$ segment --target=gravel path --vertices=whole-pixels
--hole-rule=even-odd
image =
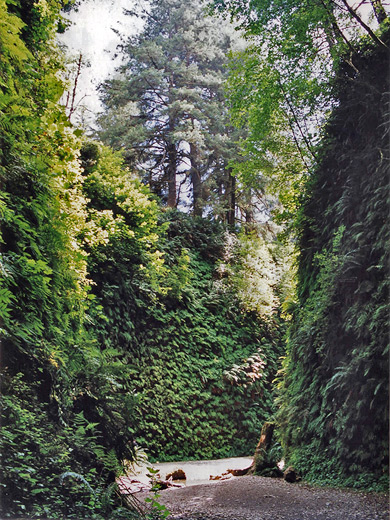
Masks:
[[[389,520],[388,496],[384,494],[363,493],[355,491],[313,487],[306,484],[290,484],[280,479],[274,479],[255,476],[235,477],[229,480],[176,489],[169,489],[160,492],[159,502],[166,505],[171,513],[168,519],[183,520]]]

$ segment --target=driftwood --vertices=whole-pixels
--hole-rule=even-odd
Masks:
[[[129,477],[121,477],[117,479],[118,487],[120,494],[126,495],[130,495],[136,493],[144,491],[150,491],[152,487],[152,483],[145,483],[133,478]],[[179,488],[185,485],[173,482],[171,478],[170,479],[164,480],[157,479],[154,483],[158,485],[159,489],[166,489],[174,487]]]
[[[166,475],[166,480],[171,480],[169,479],[176,480],[186,480],[186,476],[184,471],[182,469],[178,469]]]
[[[228,472],[230,473],[234,476],[243,476],[247,474],[248,474],[248,472],[252,467],[252,465],[247,468],[241,469],[229,469]]]
[[[184,484],[181,484],[173,482],[172,479],[165,480],[161,480],[157,479],[155,482],[159,489],[164,489],[173,488],[171,487],[179,488],[184,487]]]
[[[228,470],[225,472],[221,474],[223,475],[215,475],[217,476],[210,475],[209,480],[220,480],[222,481],[230,479],[232,476],[232,470]]]

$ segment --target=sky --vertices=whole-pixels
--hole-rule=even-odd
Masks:
[[[141,28],[140,22],[135,17],[124,14],[124,9],[132,9],[135,0],[82,0],[80,7],[66,16],[72,23],[70,27],[63,35],[59,35],[59,42],[67,46],[69,58],[73,58],[74,62],[78,60],[80,52],[83,56],[83,61],[88,62],[90,66],[83,66],[81,72],[77,86],[76,104],[80,107],[84,107],[85,116],[88,124],[93,124],[94,116],[102,109],[97,92],[98,85],[111,75],[115,74],[115,68],[121,63],[119,58],[114,59],[116,48],[120,41],[120,36],[113,31],[115,30],[124,36],[134,34]],[[77,123],[80,116],[80,112],[73,117],[73,122]]]
[[[92,126],[97,113],[102,110],[97,90],[98,85],[110,76],[115,75],[115,69],[120,63],[120,58],[114,59],[117,47],[120,42],[120,34],[124,36],[135,34],[142,26],[140,21],[133,16],[125,15],[124,9],[131,9],[136,5],[144,5],[147,0],[81,0],[80,5],[77,11],[72,11],[67,17],[72,23],[71,27],[62,35],[58,37],[61,43],[67,44],[69,58],[73,57],[73,63],[77,62],[80,52],[83,56],[83,61],[90,66],[83,66],[77,87],[76,103],[79,107],[78,112],[71,118],[74,124],[80,123],[81,113],[84,113],[85,126]],[[350,0],[350,5],[355,5],[358,0]],[[361,14],[365,14],[363,5]]]

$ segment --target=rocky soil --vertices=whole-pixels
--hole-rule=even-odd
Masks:
[[[229,480],[181,488],[168,489],[160,492],[159,503],[166,505],[172,514],[168,518],[174,520],[389,520],[388,496],[384,494],[363,493],[355,491],[313,487],[303,483],[297,483],[291,484],[281,479],[274,479],[256,476],[233,477]],[[145,498],[147,494],[143,493],[138,496],[141,500]]]

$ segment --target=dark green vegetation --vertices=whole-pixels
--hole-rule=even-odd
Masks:
[[[117,397],[111,386],[116,384],[115,366],[104,372],[105,357],[100,350],[93,347],[95,339],[84,327],[90,316],[85,256],[80,235],[87,236],[89,227],[86,221],[86,202],[81,191],[81,170],[77,159],[80,133],[72,129],[57,103],[63,88],[57,77],[62,62],[51,39],[58,25],[59,2],[1,2],[0,6],[0,133],[1,146],[0,165],[1,191],[1,288],[0,293],[2,408],[1,441],[1,516],[26,515],[85,517],[94,510],[107,514],[110,506],[99,500],[99,493],[106,488],[119,464],[117,456],[131,455],[131,450],[123,448],[131,434],[128,428],[111,427],[113,414],[123,415],[127,397]],[[99,394],[88,409],[100,418],[93,424],[84,417],[83,396],[91,393],[94,385]],[[74,476],[80,473],[88,478],[96,490],[95,496]]]
[[[388,436],[389,271],[389,125],[389,75],[382,72],[389,69],[389,49],[367,44],[353,57],[359,75],[346,64],[340,68],[335,86],[335,93],[339,102],[328,123],[319,153],[321,158],[307,187],[306,196],[299,214],[299,235],[298,302],[293,312],[293,324],[290,329],[279,416],[281,433],[288,457],[307,477],[329,483],[340,482],[356,486],[386,483],[388,475]],[[388,42],[388,33],[382,36]]]
[[[159,127],[157,136],[166,149],[131,164],[131,147],[143,146],[145,142],[126,141],[125,160],[151,178],[161,176],[162,188],[153,194],[110,148],[88,139],[70,124],[58,102],[64,87],[57,77],[63,66],[53,39],[59,23],[60,1],[21,2],[0,0],[0,197],[1,239],[0,288],[2,407],[1,442],[1,515],[58,518],[132,518],[134,514],[122,507],[113,484],[125,461],[135,459],[135,440],[155,459],[208,458],[253,453],[263,423],[276,413],[279,437],[287,458],[307,479],[379,489],[386,479],[388,264],[388,134],[387,31],[378,0],[375,13],[383,27],[365,41],[347,40],[337,31],[338,13],[330,30],[324,10],[318,10],[313,21],[292,1],[297,17],[281,17],[289,39],[274,31],[280,54],[267,56],[252,44],[241,62],[233,58],[228,93],[233,118],[240,127],[241,143],[231,143],[221,68],[213,80],[205,71],[211,60],[195,53],[196,43],[185,33],[194,49],[182,71],[176,58],[179,88],[166,91],[159,117],[166,124],[175,113],[175,128]],[[253,225],[259,196],[296,235],[298,247],[297,302],[292,296],[292,274],[287,258],[291,249],[278,243],[273,222]],[[315,79],[300,53],[318,42],[318,26],[324,31],[333,60]],[[180,178],[179,157],[191,162],[185,173],[194,215],[173,210],[179,193],[169,195],[169,172]],[[306,133],[324,107],[334,107],[321,140]],[[285,327],[281,315],[289,320],[287,355],[279,375],[279,411],[275,404],[273,383],[284,348]],[[157,66],[152,74],[161,80],[150,95],[170,83]],[[266,27],[281,12],[270,9],[258,21]],[[212,98],[213,110],[221,113],[218,122],[203,111]],[[147,39],[140,39],[138,52],[144,59]],[[151,125],[143,122],[151,146]],[[162,39],[153,32],[161,47],[154,49],[161,58]],[[297,28],[297,46],[288,46]],[[164,163],[171,149],[176,161]],[[245,29],[260,32],[254,21]],[[173,13],[177,0],[166,0]],[[311,59],[326,62],[317,51]],[[229,162],[240,148],[242,157]],[[150,22],[149,31],[163,30]],[[237,172],[237,184],[231,174],[231,167]],[[106,91],[106,101],[117,99]],[[142,82],[147,75],[142,61]]]
[[[385,489],[388,478],[388,405],[389,301],[388,280],[389,258],[389,19],[381,2],[367,2],[365,15],[345,1],[338,3],[326,0],[305,2],[255,0],[249,3],[238,0],[215,0],[214,7],[223,11],[227,8],[245,30],[251,45],[232,62],[230,83],[232,112],[237,123],[248,127],[248,137],[243,144],[248,158],[245,168],[235,167],[245,182],[251,184],[258,175],[273,193],[278,192],[280,198],[279,219],[285,219],[298,241],[297,295],[283,305],[291,319],[287,340],[287,356],[280,374],[278,422],[278,433],[288,463],[293,463],[305,478],[321,483]],[[318,142],[318,121],[322,121],[331,108],[331,114]],[[367,23],[368,8],[372,19]]]
[[[271,310],[277,299],[273,286],[281,282],[277,267],[283,272],[285,264],[277,248],[271,253],[262,239],[253,237],[253,244],[243,237],[239,239],[218,223],[190,217],[175,211],[159,212],[156,204],[146,197],[146,189],[142,201],[138,190],[118,169],[115,176],[112,162],[107,162],[107,150],[91,143],[83,148],[81,156],[87,174],[83,189],[89,200],[88,211],[96,223],[96,211],[101,225],[101,215],[110,222],[103,225],[108,231],[107,242],[88,247],[88,266],[93,280],[92,291],[101,307],[101,316],[94,325],[99,345],[104,345],[104,353],[122,363],[121,369],[126,371],[126,389],[136,402],[133,430],[138,443],[147,447],[149,454],[161,460],[242,455],[253,450],[261,423],[272,412],[271,382],[276,373],[278,357],[283,353],[281,333],[278,328],[278,318]],[[251,265],[253,283],[258,284],[257,300],[248,301],[244,294],[250,282],[241,280],[240,273],[245,262]],[[271,266],[255,265],[250,257],[258,247],[267,255]]]
[[[272,412],[271,382],[282,346],[276,318],[271,311],[278,299],[274,289],[281,275],[251,257],[257,246],[262,247],[272,262],[282,255],[259,239],[252,243],[227,232],[223,225],[163,211],[147,190],[122,164],[122,159],[101,145],[80,139],[81,132],[72,128],[57,103],[63,88],[56,75],[63,65],[51,39],[57,26],[59,4],[5,4],[1,4],[1,212],[2,224],[1,281],[2,374],[1,495],[2,516],[20,515],[77,518],[114,518],[115,489],[109,487],[125,458],[133,459],[133,439],[137,439],[154,457],[206,457],[251,452],[262,420]],[[240,266],[252,265],[252,282],[264,287],[245,302],[246,285]]]
[[[229,84],[233,116],[238,124],[248,126],[248,137],[243,144],[248,158],[245,168],[235,167],[246,184],[262,181],[272,193],[278,192],[281,202],[277,217],[284,220],[298,240],[297,295],[283,305],[291,320],[287,340],[287,355],[280,377],[278,433],[288,463],[293,463],[305,478],[321,483],[385,489],[388,478],[388,408],[389,300],[388,281],[389,259],[389,19],[381,2],[367,2],[365,15],[346,1],[338,3],[326,0],[305,2],[255,0],[249,3],[238,0],[216,0],[213,7],[223,12],[227,9],[245,30],[251,45],[232,62]],[[318,135],[318,121],[322,121],[332,108],[324,129]]]

